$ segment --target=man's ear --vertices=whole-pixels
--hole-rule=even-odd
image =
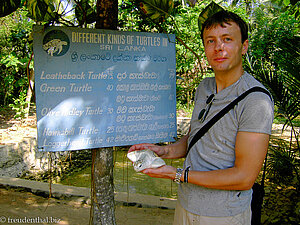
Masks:
[[[248,49],[249,43],[248,38],[247,41],[246,39],[242,45],[242,55],[245,55],[246,54]]]

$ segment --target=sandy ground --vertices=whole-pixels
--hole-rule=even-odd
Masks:
[[[89,225],[90,209],[89,205],[83,204],[75,200],[66,200],[50,199],[35,195],[31,193],[22,191],[18,191],[11,189],[7,190],[0,187],[0,224],[8,225],[9,224],[49,224],[72,225]],[[133,206],[129,207],[125,207],[119,204],[117,204],[115,211],[116,219],[118,225],[171,225],[173,220],[174,210],[169,209],[149,208],[140,208]]]

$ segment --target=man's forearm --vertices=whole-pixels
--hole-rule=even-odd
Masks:
[[[189,171],[188,180],[189,183],[192,183],[201,186],[214,189],[231,190],[247,190],[251,188],[255,180],[253,177],[249,176],[245,173],[241,171],[240,172],[238,168],[232,167],[234,168],[223,169],[225,170],[203,171]]]
[[[186,156],[187,148],[188,139],[189,135],[188,134],[184,136],[179,140],[173,144],[172,144],[165,146],[165,154],[162,158],[176,159],[177,158],[183,158]]]

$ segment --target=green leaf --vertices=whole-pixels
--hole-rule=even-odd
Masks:
[[[284,5],[287,6],[290,4],[290,0],[283,0]]]
[[[28,12],[28,17],[29,17],[35,21],[40,22],[49,22],[55,20],[56,16],[57,18],[57,13],[55,12],[55,8],[53,2],[53,0],[26,0]]]
[[[216,13],[220,11],[224,10],[222,7],[217,4],[213,2],[211,2],[200,14],[198,18],[198,26],[200,31],[202,30],[202,26],[205,21],[210,17]]]
[[[85,23],[89,24],[95,22],[96,20],[96,12],[90,5],[88,0],[81,0],[76,4],[75,11],[75,15],[79,23],[79,25],[81,25]]]
[[[174,1],[172,0],[137,0],[136,3],[137,4],[139,9],[142,13],[143,15],[152,20],[155,22],[158,22],[167,18],[172,12],[174,8]]]
[[[18,73],[19,67],[18,69],[19,65],[23,65],[22,64],[17,57],[11,54],[4,56],[0,59],[0,63],[5,65],[7,67],[13,67]]]
[[[15,11],[19,8],[21,1],[22,0],[1,0],[0,3],[0,17],[3,17],[8,15]]]

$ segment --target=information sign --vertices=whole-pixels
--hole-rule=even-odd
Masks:
[[[176,136],[176,78],[175,35],[169,34],[134,32],[124,32],[109,30],[55,27],[34,26],[34,56],[38,143],[38,149],[45,151],[54,151],[75,150],[104,147],[130,145],[144,142],[153,143],[173,141]]]

